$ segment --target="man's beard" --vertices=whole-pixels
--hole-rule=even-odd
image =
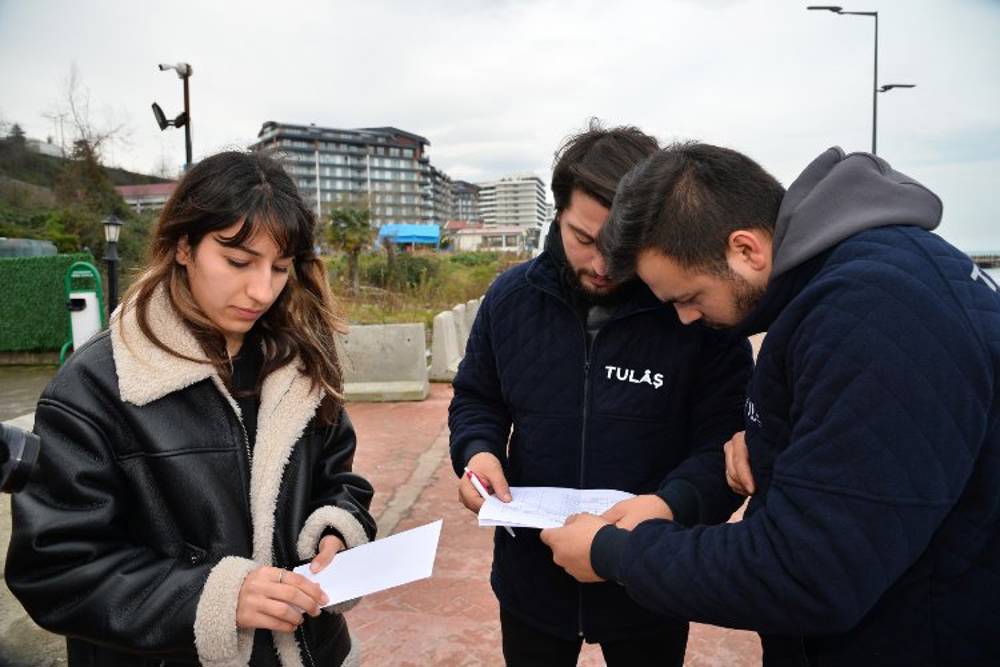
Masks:
[[[613,284],[606,290],[596,292],[586,287],[583,281],[584,276],[594,276],[594,273],[586,269],[575,270],[571,265],[567,257],[563,246],[558,223],[554,221],[545,240],[545,248],[554,258],[561,271],[561,277],[563,284],[571,290],[576,300],[589,306],[602,305],[614,305],[623,300],[631,290],[627,289],[636,283],[635,279],[619,283]]]
[[[568,261],[564,268],[566,275],[566,281],[571,287],[579,300],[591,306],[601,306],[614,305],[622,301],[628,291],[626,287],[633,281],[627,281],[623,283],[612,283],[608,288],[598,291],[588,288],[584,282],[585,276],[595,277],[594,273],[586,269],[581,269],[574,272]]]
[[[734,327],[746,319],[749,314],[754,310],[762,298],[766,290],[766,286],[755,286],[727,266],[728,274],[725,278],[732,287],[731,300],[736,321],[730,324],[723,324],[703,318],[703,323],[707,326],[714,329],[725,329]]]

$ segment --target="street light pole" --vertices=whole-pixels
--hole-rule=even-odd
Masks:
[[[874,34],[874,70],[873,85],[872,89],[873,93],[873,107],[872,112],[873,116],[872,129],[872,154],[876,154],[877,140],[877,103],[878,81],[878,12],[856,12],[844,11],[842,7],[838,6],[808,6],[807,10],[820,10],[829,11],[839,15],[845,15],[868,16],[874,18],[875,33]]]
[[[184,63],[177,66],[178,76],[183,79],[184,102],[184,110],[186,121],[184,125],[185,129],[185,141],[186,159],[185,172],[190,169],[192,162],[192,127],[190,107],[189,84],[189,79],[192,72],[192,67],[188,64]],[[184,65],[185,69],[183,74],[179,66]]]
[[[873,88],[873,112],[872,135],[872,154],[877,156],[877,118],[878,72],[878,12],[871,12],[874,18],[874,65]],[[858,14],[865,15],[863,12]]]
[[[896,88],[913,88],[916,84],[887,84],[879,87],[878,80],[878,12],[857,12],[843,11],[842,7],[836,6],[808,6],[807,10],[825,10],[841,15],[869,16],[874,18],[874,65],[872,118],[872,155],[877,154],[877,105],[878,93],[883,93]]]

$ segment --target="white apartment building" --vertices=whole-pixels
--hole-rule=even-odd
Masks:
[[[540,230],[546,219],[547,207],[545,186],[542,180],[534,175],[527,174],[507,176],[498,180],[479,184],[479,205],[480,217],[487,225],[518,226],[530,227]]]

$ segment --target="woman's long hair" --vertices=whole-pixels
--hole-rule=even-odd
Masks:
[[[186,237],[193,251],[205,236],[243,221],[236,235],[217,239],[225,246],[237,247],[261,231],[268,233],[284,255],[294,258],[288,282],[276,300],[255,325],[263,342],[264,362],[257,383],[258,392],[265,376],[298,358],[301,371],[325,394],[319,410],[320,422],[334,423],[342,402],[343,376],[335,345],[335,335],[346,330],[336,312],[324,265],[314,252],[316,216],[303,202],[293,181],[275,160],[263,154],[228,151],[203,159],[184,176],[162,211],[150,246],[148,267],[122,299],[123,308],[135,307],[140,330],[156,345],[170,354],[197,362],[164,344],[149,321],[148,303],[161,284],[178,314],[199,342],[224,383],[231,387],[231,371],[225,337],[195,302],[189,286],[185,267],[174,261],[179,241]]]

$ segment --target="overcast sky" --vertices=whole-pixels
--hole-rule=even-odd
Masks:
[[[779,0],[679,0],[655,2],[481,1],[166,2],[37,0],[0,0],[0,120],[20,123],[33,138],[59,133],[44,115],[56,106],[73,64],[90,95],[93,120],[126,123],[131,140],[108,151],[108,162],[149,173],[165,162],[174,170],[183,162],[183,130],[158,130],[149,107],[156,100],[171,118],[182,110],[181,84],[173,72],[158,72],[156,63],[186,61],[194,67],[191,88],[195,158],[225,148],[247,146],[266,120],[347,128],[391,125],[429,138],[431,162],[455,178],[478,181],[518,172],[535,172],[548,182],[554,148],[593,115],[610,124],[634,124],[666,141],[693,138],[738,149],[753,157],[788,185],[811,159],[833,144],[850,150],[871,150],[873,20],[805,10],[806,2]],[[917,88],[879,94],[879,155],[940,194],[946,206],[940,233],[965,250],[1000,249],[1000,5],[997,0],[865,0],[844,10],[879,11],[879,83],[917,83]]]

